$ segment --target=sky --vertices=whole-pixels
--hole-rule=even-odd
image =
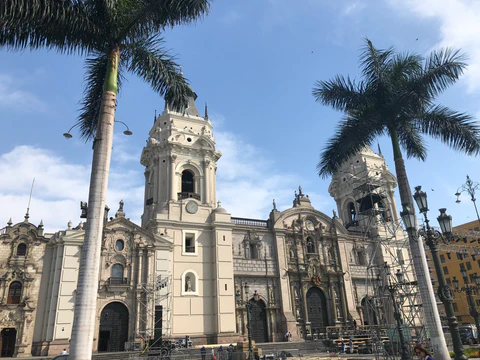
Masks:
[[[217,165],[217,198],[232,216],[267,219],[274,198],[280,211],[291,207],[295,190],[301,185],[314,207],[330,216],[337,205],[327,192],[330,180],[318,177],[316,167],[321,149],[334,132],[342,114],[316,102],[311,94],[315,81],[331,79],[337,74],[359,78],[358,58],[365,38],[369,38],[378,49],[394,46],[397,51],[427,55],[431,50],[446,47],[456,48],[467,54],[469,67],[462,79],[438,98],[436,102],[480,118],[480,2],[473,0],[388,0],[384,1],[270,0],[213,1],[210,14],[194,24],[179,26],[164,33],[165,45],[176,58],[198,96],[196,103],[201,112],[207,100],[217,146],[223,155]],[[33,178],[35,182],[30,207],[30,221],[37,225],[42,219],[47,231],[52,232],[65,229],[70,220],[74,225],[80,222],[79,202],[87,200],[92,152],[90,143],[85,143],[74,128],[70,141],[61,136],[75,123],[83,90],[84,58],[43,51],[8,52],[0,48],[0,117],[2,125],[0,147],[0,229],[11,219],[15,223],[23,220],[28,204]],[[124,125],[116,124],[111,172],[107,202],[113,216],[120,200],[124,199],[126,216],[139,223],[143,208],[143,166],[138,162],[156,113],[164,109],[164,100],[134,75],[128,74],[119,97],[116,118],[126,123],[132,132],[132,136],[123,136]],[[461,197],[462,202],[456,205],[454,193],[465,182],[467,173],[475,181],[480,181],[479,159],[456,152],[436,140],[428,140],[429,154],[425,162],[408,159],[406,165],[411,186],[422,185],[428,194],[431,219],[438,215],[437,208],[446,207],[455,225],[476,220],[473,204],[465,193]],[[379,138],[378,143],[390,169],[394,169],[391,144],[388,138]]]

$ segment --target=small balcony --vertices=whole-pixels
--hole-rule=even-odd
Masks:
[[[128,283],[127,278],[117,277],[110,277],[105,283],[106,287],[109,292],[125,292],[129,287]]]
[[[191,198],[196,200],[201,201],[201,199],[200,194],[195,193],[191,192],[180,192],[178,193],[177,194],[178,200],[188,199]]]
[[[127,278],[117,277],[112,277],[108,279],[107,282],[108,285],[127,285]]]

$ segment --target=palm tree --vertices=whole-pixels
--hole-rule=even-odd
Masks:
[[[71,360],[91,359],[95,324],[102,231],[110,164],[117,93],[125,72],[129,71],[141,77],[152,86],[153,90],[164,96],[172,109],[180,111],[187,106],[188,99],[193,93],[175,61],[162,46],[161,32],[166,28],[192,21],[203,16],[208,12],[211,1],[207,0],[1,0],[0,5],[0,46],[8,50],[39,49],[43,48],[56,50],[60,53],[86,55],[86,83],[80,115],[76,124],[85,140],[93,139],[93,157],[88,204],[87,223],[80,264],[71,339]]]
[[[470,155],[477,155],[480,150],[480,129],[470,115],[456,112],[444,106],[434,104],[435,98],[447,88],[458,80],[466,67],[464,56],[457,51],[447,49],[433,52],[425,59],[415,54],[398,54],[391,48],[384,50],[375,48],[369,39],[365,39],[365,44],[360,60],[362,79],[359,83],[338,74],[333,80],[316,82],[313,95],[317,101],[343,112],[347,116],[340,123],[335,134],[328,142],[321,154],[318,166],[319,175],[324,178],[335,173],[344,162],[370,144],[379,136],[387,134],[391,139],[401,202],[403,209],[413,211],[414,205],[402,154],[403,149],[409,157],[425,161],[427,150],[422,135],[427,135],[440,140],[454,149]],[[435,301],[432,284],[421,274],[429,274],[424,253],[424,248],[414,231],[409,231],[409,242],[413,254],[419,254],[413,258],[423,304],[432,341],[437,348],[436,355],[440,358],[449,358]]]

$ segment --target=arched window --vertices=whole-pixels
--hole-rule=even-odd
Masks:
[[[17,246],[17,256],[22,257],[26,256],[27,247],[26,244],[22,243]]]
[[[111,273],[111,277],[115,279],[123,279],[124,271],[124,267],[120,264],[115,264],[112,266]]]
[[[355,206],[353,202],[350,202],[348,205],[349,218],[349,222],[355,222],[356,220],[356,213]]]
[[[182,173],[182,193],[186,192],[193,193],[194,193],[194,176],[192,172],[188,170],[184,170]]]
[[[115,244],[115,249],[118,251],[123,251],[124,249],[124,241],[122,240],[117,240]]]
[[[22,286],[21,282],[17,281],[13,281],[10,285],[8,293],[7,304],[19,304],[20,302],[21,295],[22,291]]]

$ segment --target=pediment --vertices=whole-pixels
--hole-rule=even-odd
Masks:
[[[290,209],[283,211],[274,224],[274,228],[281,229],[292,229],[300,230],[302,227],[310,231],[313,231],[320,228],[322,232],[330,232],[334,225],[337,234],[343,234],[348,235],[348,232],[342,224],[337,218],[332,218],[321,212],[312,208],[290,208]]]

